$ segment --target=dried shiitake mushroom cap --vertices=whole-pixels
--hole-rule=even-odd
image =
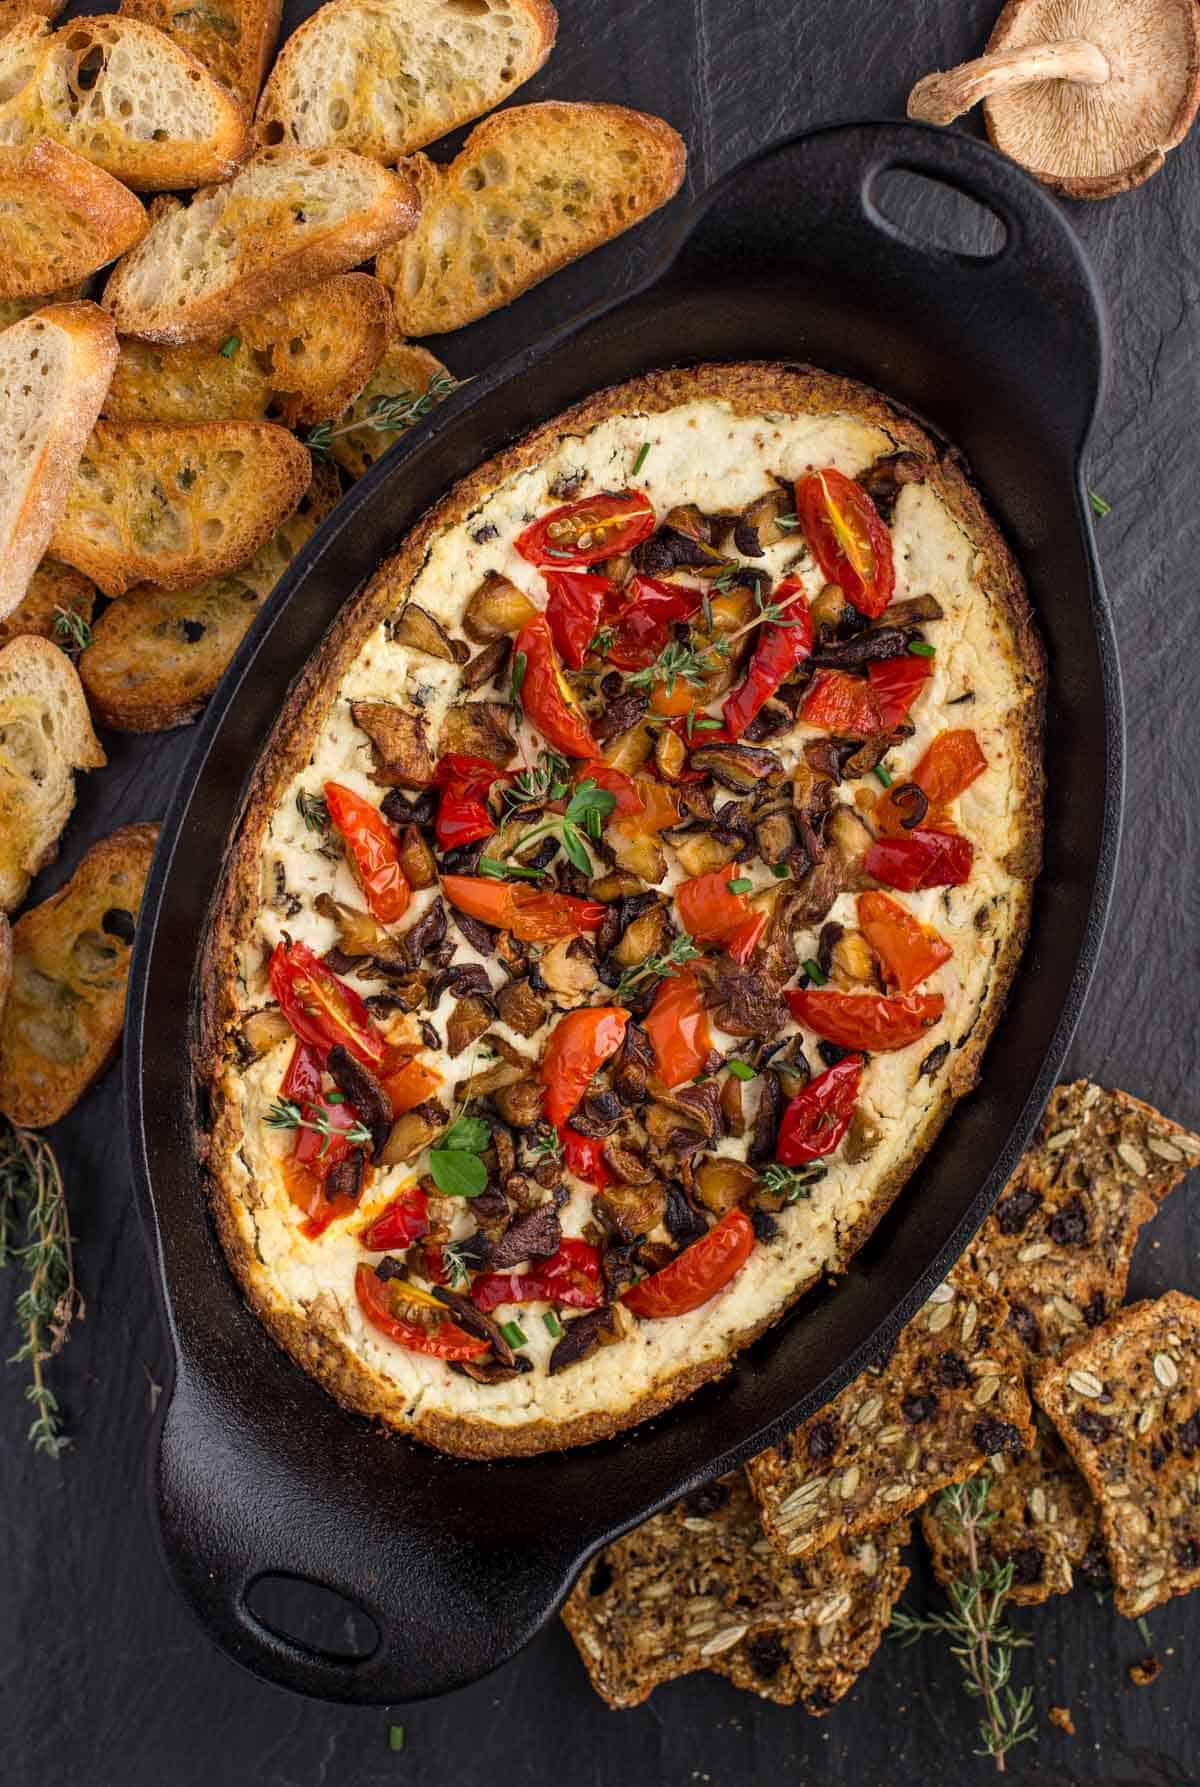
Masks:
[[[908,101],[909,117],[945,125],[982,100],[988,134],[996,147],[1047,184],[1072,197],[1092,199],[1111,196],[1139,185],[1162,166],[1166,153],[1184,139],[1200,104],[1200,11],[1195,0],[1008,0],[982,58],[924,78],[914,87]]]

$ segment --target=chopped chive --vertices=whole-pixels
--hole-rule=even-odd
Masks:
[[[1111,513],[1111,505],[1104,498],[1090,488],[1088,494],[1093,513],[1099,518],[1103,518]]]
[[[544,1326],[552,1339],[559,1339],[563,1333],[563,1326],[553,1310],[544,1312],[543,1317]]]
[[[936,648],[922,640],[917,640],[910,643],[908,649],[910,655],[926,658],[933,658],[936,654]]]
[[[755,1077],[755,1069],[745,1062],[739,1059],[732,1059],[727,1064],[731,1073],[740,1081],[749,1081]]]
[[[509,1345],[515,1348],[527,1344],[527,1337],[517,1321],[510,1321],[500,1325],[500,1331]]]
[[[405,1728],[400,1725],[390,1725],[388,1733],[388,1739],[389,1749],[394,1752],[402,1751],[405,1744]]]
[[[753,891],[753,881],[748,878],[738,878],[727,882],[727,889],[734,894],[743,894]]]
[[[345,1102],[345,1094],[339,1091],[332,1091],[324,1095],[325,1102],[331,1106],[341,1104]]]
[[[636,477],[641,470],[650,450],[650,444],[648,441],[642,443],[635,458],[632,468],[631,476]]]
[[[882,763],[875,767],[874,774],[883,788],[890,788],[893,784],[893,779],[890,773]]]
[[[827,977],[814,958],[809,958],[802,963],[803,970],[815,985],[820,986],[827,984]]]
[[[775,878],[780,880],[788,878],[790,872],[786,865],[782,864],[772,865],[771,872]]]
[[[527,667],[527,655],[523,652],[515,652],[512,665],[510,703],[517,707],[520,703],[522,689]]]
[[[234,333],[221,346],[219,350],[222,357],[231,359],[237,351],[240,345],[240,337]]]

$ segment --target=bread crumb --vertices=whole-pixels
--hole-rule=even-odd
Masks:
[[[1127,1672],[1131,1681],[1135,1686],[1142,1687],[1152,1684],[1162,1672],[1162,1665],[1155,1655],[1147,1655],[1138,1661],[1130,1664]]]
[[[1066,1706],[1051,1705],[1048,1709],[1047,1716],[1050,1723],[1070,1736],[1075,1736],[1076,1732],[1070,1711]]]

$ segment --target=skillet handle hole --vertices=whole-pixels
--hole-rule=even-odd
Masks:
[[[864,196],[868,215],[884,232],[932,254],[980,262],[993,261],[1003,252],[1008,240],[1008,225],[987,204],[946,181],[899,166],[889,166],[875,173]]]
[[[256,1577],[245,1593],[245,1607],[252,1619],[275,1637],[307,1651],[325,1661],[351,1663],[367,1661],[379,1648],[381,1636],[375,1621],[351,1600],[325,1585],[283,1572],[268,1572]]]

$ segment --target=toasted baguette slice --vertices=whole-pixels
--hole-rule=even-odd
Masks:
[[[143,243],[112,272],[103,299],[121,332],[167,342],[223,338],[238,319],[277,302],[317,280],[351,268],[409,232],[415,225],[420,201],[411,179],[346,152],[267,150],[255,155],[229,183],[199,193],[187,208],[171,201],[157,200],[153,224]]]
[[[334,468],[317,465],[309,491],[275,535],[242,568],[189,589],[169,591],[143,584],[108,606],[78,664],[91,708],[102,724],[131,732],[155,732],[192,721],[211,695],[262,604],[293,557],[337,502],[342,490]]]
[[[122,0],[120,10],[122,17],[139,19],[165,32],[235,94],[248,117],[252,116],[277,41],[281,15],[281,0]]]
[[[96,305],[82,302],[37,312],[0,333],[0,619],[12,611],[23,598],[66,503],[80,457],[100,409],[118,352],[111,322]]]
[[[243,340],[262,357],[271,386],[281,395],[278,409],[291,426],[337,419],[360,392],[383,358],[394,326],[388,289],[378,280],[362,272],[350,272],[321,281],[245,319],[240,327]]]
[[[335,461],[353,478],[361,477],[411,425],[455,388],[456,382],[445,366],[427,350],[403,341],[394,341],[366,385],[342,417],[338,429],[331,432],[327,448]],[[391,410],[396,399],[403,408],[404,421],[394,428],[379,428],[369,419],[386,405]]]
[[[0,298],[0,329],[6,328],[36,311],[51,305],[75,301],[83,296],[86,281],[78,280],[57,292],[40,295],[31,295],[23,297]]]
[[[258,358],[241,335],[231,335],[223,345],[197,342],[170,346],[129,337],[121,339],[118,360],[104,405],[106,419],[124,423],[191,424],[221,420],[252,421],[265,418],[272,402],[272,389]]]
[[[0,1024],[0,1109],[12,1122],[31,1127],[48,1125],[67,1113],[115,1054],[123,1025],[127,975],[142,896],[158,832],[156,824],[126,826],[91,848],[63,889],[22,916],[13,929],[12,985]]]
[[[0,646],[21,635],[34,635],[53,641],[71,656],[88,641],[97,592],[91,581],[76,570],[47,557],[35,571],[24,597],[0,625]]]
[[[0,39],[0,142],[17,146],[45,137],[64,144],[130,187],[147,191],[190,187],[228,177],[250,148],[245,114],[230,92],[198,62],[152,26],[113,17],[76,19],[56,33],[42,19],[26,19]]]
[[[0,912],[0,1023],[1,1023],[11,984],[12,966],[12,936],[7,917]]]
[[[500,112],[476,126],[456,160],[441,168],[418,154],[404,164],[418,185],[422,209],[418,227],[407,239],[378,257],[376,272],[392,287],[398,330],[418,337],[455,329],[501,307],[561,267],[633,226],[673,197],[684,177],[687,153],[681,137],[663,120],[617,106],[547,102]]]
[[[76,672],[66,655],[44,638],[20,637],[0,650],[0,909],[10,910],[23,898],[31,876],[51,861],[75,800],[73,771],[100,768],[107,760],[93,731],[83,690]]]
[[[138,582],[149,578],[167,588],[179,588],[239,566],[263,544],[296,506],[312,478],[310,455],[294,436],[273,424],[231,422],[179,427],[99,423],[88,444],[52,543],[55,554],[93,578],[105,594],[117,596]]]
[[[149,219],[137,198],[116,180],[60,144],[44,140],[22,149],[0,146],[0,298],[25,298],[80,280],[126,252],[146,234]]]
[[[555,40],[558,16],[546,0],[477,0],[465,7],[460,0],[332,0],[307,19],[284,44],[259,104],[256,125],[259,142],[310,148],[335,145],[389,164],[502,103],[546,61]]]
[[[32,16],[52,21],[58,17],[65,8],[65,0],[0,0],[0,33],[6,33],[19,23]]]

